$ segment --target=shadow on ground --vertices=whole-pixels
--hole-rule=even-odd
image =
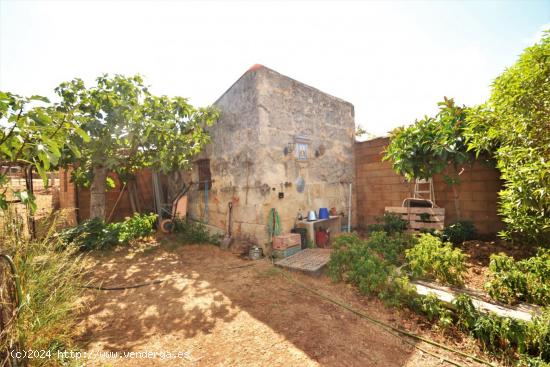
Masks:
[[[90,267],[89,281],[96,285],[113,286],[130,285],[161,279],[167,280],[160,284],[119,291],[87,290],[84,299],[89,308],[80,316],[78,341],[89,351],[170,351],[183,350],[190,355],[184,362],[194,365],[224,365],[252,366],[265,365],[304,366],[311,365],[338,366],[386,366],[441,365],[440,361],[419,352],[396,337],[333,304],[325,302],[284,278],[279,270],[266,261],[250,262],[210,245],[172,247],[160,247],[139,251],[123,250],[103,255],[91,255],[94,265]],[[325,278],[316,279],[297,274],[291,275],[311,286],[336,296],[365,310],[374,317],[409,328],[419,326],[411,324],[407,311],[389,310],[376,301],[367,301],[354,295],[353,289],[341,284],[333,285]],[[157,361],[120,360],[116,365],[158,365]],[[177,365],[171,361],[165,365]]]

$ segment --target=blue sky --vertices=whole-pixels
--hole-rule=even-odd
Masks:
[[[445,96],[454,97],[457,102],[469,105],[483,102],[488,97],[492,80],[514,62],[523,49],[536,41],[543,29],[550,29],[550,1],[518,1],[348,2],[312,1],[300,2],[280,1],[276,2],[100,1],[17,1],[0,0],[0,89],[24,95],[37,94],[53,97],[53,88],[61,82],[78,76],[89,82],[102,73],[143,74],[155,93],[189,97],[193,104],[204,105],[212,103],[253,64],[260,63],[298,80],[355,104],[357,123],[375,135],[383,135],[394,127],[411,123],[417,118],[436,112],[436,103]]]

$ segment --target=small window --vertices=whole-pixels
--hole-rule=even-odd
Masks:
[[[208,187],[208,189],[211,189],[212,185],[211,177],[210,164],[210,160],[208,159],[202,159],[198,161],[197,162],[198,170],[199,182],[198,186],[199,190],[205,190],[205,187]]]

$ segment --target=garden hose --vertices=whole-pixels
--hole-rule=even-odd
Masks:
[[[268,217],[267,227],[269,232],[269,235],[272,237],[281,233],[281,229],[280,218],[278,213],[275,208],[271,208]]]
[[[341,307],[381,327],[392,334],[395,333],[401,334],[409,337],[432,345],[437,347],[470,359],[490,367],[496,367],[489,362],[477,357],[452,348],[434,341],[406,331],[399,329],[384,322],[376,319],[359,310],[355,309],[341,301],[325,295],[313,288],[302,283],[297,280],[292,278],[284,272],[282,272],[283,276],[288,280],[303,288],[321,298],[325,300]],[[446,360],[446,361],[459,366],[459,364],[453,361]],[[419,350],[426,351],[421,349]],[[442,357],[438,357],[443,359]]]
[[[80,286],[81,288],[104,291],[108,291],[123,290],[139,288],[150,285],[154,285],[159,284],[172,279],[174,277],[170,277],[162,280],[156,280],[148,282],[141,283],[133,285],[125,286],[108,287],[84,285]],[[253,264],[248,264],[229,267],[217,267],[207,268],[207,270],[219,269],[222,268],[227,270],[238,269],[242,268],[249,267],[256,265],[255,263],[251,263]]]

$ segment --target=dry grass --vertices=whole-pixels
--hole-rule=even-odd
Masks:
[[[82,263],[76,252],[70,248],[60,252],[56,235],[56,227],[59,215],[50,216],[48,228],[41,239],[31,240],[22,236],[21,219],[12,213],[4,216],[3,230],[0,237],[1,245],[0,252],[9,254],[13,259],[18,271],[23,292],[22,304],[16,321],[8,324],[0,339],[0,351],[5,351],[10,349],[18,343],[21,349],[46,350],[51,351],[51,358],[29,360],[31,365],[58,365],[62,363],[56,358],[58,350],[69,350],[73,347],[72,340],[74,325],[74,317],[79,307],[77,300],[81,292],[80,285],[82,273]]]

